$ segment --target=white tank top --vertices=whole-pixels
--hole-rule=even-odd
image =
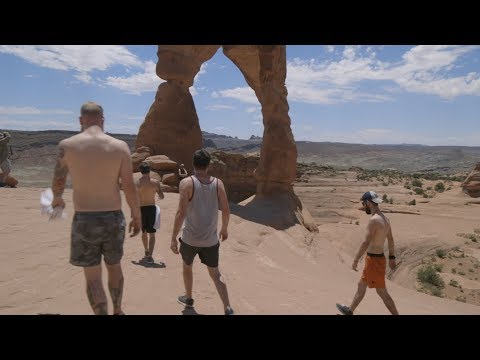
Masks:
[[[201,182],[194,176],[190,176],[193,183],[193,196],[188,206],[186,215],[182,229],[182,241],[192,246],[199,247],[210,247],[216,245],[219,241],[217,230],[218,216],[218,179],[212,176],[212,181],[207,184]]]

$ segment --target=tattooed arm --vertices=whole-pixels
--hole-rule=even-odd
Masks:
[[[57,161],[55,167],[53,179],[52,184],[52,190],[54,197],[52,204],[53,209],[58,206],[65,207],[64,201],[62,197],[64,191],[67,178],[68,170],[67,165],[65,161],[65,148],[61,141],[59,147]]]

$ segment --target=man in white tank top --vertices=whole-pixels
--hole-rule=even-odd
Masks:
[[[233,315],[234,312],[230,305],[227,288],[221,277],[218,267],[220,240],[225,241],[228,237],[227,229],[230,215],[228,201],[223,182],[207,174],[210,158],[209,152],[202,149],[195,152],[193,158],[193,164],[196,174],[180,181],[179,189],[180,196],[178,209],[175,218],[171,242],[171,249],[176,254],[181,254],[183,261],[183,276],[185,287],[185,295],[178,297],[178,302],[189,308],[193,308],[194,301],[192,297],[193,277],[193,260],[198,253],[201,262],[206,265],[224,306],[225,315]],[[217,236],[218,209],[222,210],[222,226],[219,234]],[[177,237],[183,222],[182,235],[179,239],[180,243],[180,249],[178,249]]]

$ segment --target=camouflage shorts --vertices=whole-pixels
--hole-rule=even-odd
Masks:
[[[88,267],[101,264],[101,256],[103,253],[105,264],[112,265],[119,263],[123,255],[123,246],[125,235],[125,230],[126,224],[124,216],[121,210],[115,211],[87,212],[76,212],[73,219],[71,233],[71,248],[70,263],[76,266]]]

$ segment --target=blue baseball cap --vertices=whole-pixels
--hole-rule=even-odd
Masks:
[[[361,198],[361,201],[364,202],[368,200],[369,200],[378,204],[383,202],[383,201],[379,196],[378,194],[373,191],[366,191]]]

